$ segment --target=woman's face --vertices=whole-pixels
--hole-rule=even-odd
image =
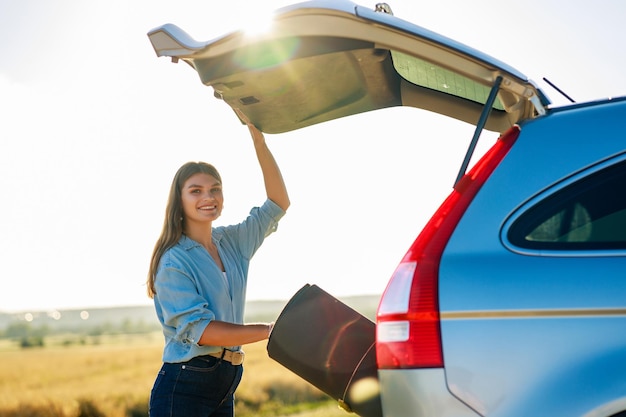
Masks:
[[[181,198],[185,221],[189,224],[199,222],[211,222],[217,219],[221,214],[223,203],[222,185],[216,178],[208,174],[198,173],[193,175],[185,181],[181,191]]]

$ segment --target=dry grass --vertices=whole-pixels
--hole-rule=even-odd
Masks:
[[[160,344],[153,338],[144,338],[130,337],[125,340],[97,345],[40,348],[0,352],[0,409],[4,410],[27,406],[36,407],[55,405],[68,415],[72,415],[78,409],[80,401],[88,399],[95,404],[99,404],[107,416],[124,416],[126,405],[146,398],[160,363]]]
[[[72,417],[82,415],[88,417],[98,415],[109,417],[127,417],[131,415],[145,415],[149,393],[160,366],[162,343],[160,335],[145,336],[126,336],[102,342],[98,345],[54,346],[21,350],[0,345],[0,417],[18,416],[37,417]],[[244,377],[237,394],[237,417],[252,415],[314,417],[347,417],[346,413],[338,408],[328,397],[268,357],[264,342],[247,346]],[[133,408],[141,411],[130,412]]]

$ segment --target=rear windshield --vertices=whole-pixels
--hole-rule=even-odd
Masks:
[[[476,82],[468,78],[419,58],[411,56],[395,51],[391,51],[394,66],[397,72],[406,80],[416,85],[462,98],[484,105],[489,95],[491,88]],[[492,109],[501,110],[505,110],[499,99],[496,99]]]

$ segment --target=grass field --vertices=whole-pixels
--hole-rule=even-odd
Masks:
[[[146,416],[149,393],[161,363],[162,338],[160,334],[123,336],[100,339],[95,343],[65,345],[47,342],[47,346],[43,348],[20,349],[5,342],[0,343],[0,417],[125,417]],[[236,413],[237,417],[260,416],[343,417],[349,415],[337,407],[336,403],[324,394],[268,357],[264,342],[247,346],[244,378],[237,392]]]

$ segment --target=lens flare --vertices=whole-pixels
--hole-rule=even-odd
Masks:
[[[363,378],[353,383],[353,384],[350,388],[349,394],[350,404],[363,404],[377,399],[380,394],[380,389],[378,380],[372,377],[366,377],[368,378]]]

